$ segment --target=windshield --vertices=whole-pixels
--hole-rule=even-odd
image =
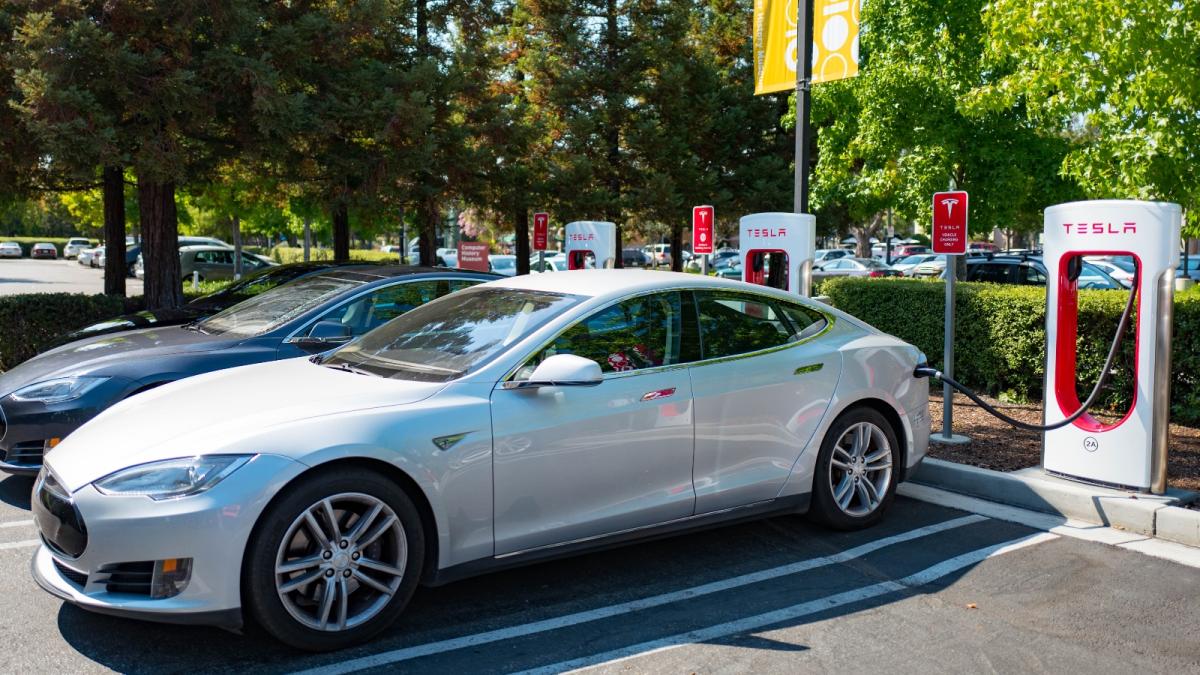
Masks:
[[[531,333],[581,300],[579,296],[529,290],[479,287],[458,292],[417,308],[368,333],[358,340],[338,350],[323,362],[327,365],[344,365],[389,378],[437,382],[444,382],[461,376],[487,362],[490,358]]]
[[[914,265],[924,261],[928,257],[921,253],[920,255],[910,255],[894,264],[907,264]]]
[[[886,269],[889,267],[882,262],[878,260],[872,259],[861,259],[857,262],[859,262],[869,269]]]
[[[267,333],[324,302],[362,284],[361,281],[338,277],[316,276],[302,279],[293,283],[282,285],[232,306],[198,323],[197,327],[202,331],[211,334],[223,334],[247,337]]]
[[[506,270],[515,268],[515,259],[511,258],[502,258],[498,257],[492,259],[492,264],[494,269]]]

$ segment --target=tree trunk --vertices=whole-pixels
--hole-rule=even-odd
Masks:
[[[333,253],[335,261],[344,262],[349,262],[350,225],[349,221],[348,206],[344,201],[339,200],[333,205],[332,216],[333,238]]]
[[[515,217],[515,241],[516,271],[517,275],[526,275],[530,273],[530,263],[531,251],[529,233],[529,216],[528,209],[523,206],[516,210]]]
[[[617,71],[620,54],[617,0],[607,0],[606,11],[606,62],[608,73],[606,100],[608,113],[606,135],[609,178],[609,190],[611,194],[611,201],[608,210],[608,219],[616,224],[615,233],[615,256],[614,267],[623,269],[623,228],[620,219],[621,213],[620,209],[622,188],[620,165],[620,131],[622,98],[617,89],[619,77]],[[597,261],[598,266],[603,261]]]
[[[240,279],[243,274],[243,261],[242,240],[240,224],[240,218],[236,215],[231,217],[231,226],[234,249],[234,279]]]
[[[304,230],[303,249],[303,258],[304,262],[310,262],[312,240],[311,233],[311,219],[305,215],[303,223]]]
[[[681,272],[683,269],[683,245],[682,224],[676,222],[671,225],[670,239],[671,255],[671,270],[675,272]],[[617,257],[621,257],[621,251],[618,249]]]
[[[182,303],[182,285],[178,245],[178,224],[175,200],[175,185],[171,182],[160,183],[139,178],[138,187],[139,212],[142,234],[142,252],[144,263],[144,293],[147,309],[153,310],[179,307]]]
[[[106,251],[104,278],[104,294],[123,297],[126,293],[126,222],[123,167],[113,166],[102,169],[104,222],[103,229]]]
[[[436,202],[431,199],[426,199],[420,214],[418,242],[419,264],[423,266],[433,266],[437,265],[436,250],[437,225],[440,218],[440,213]]]

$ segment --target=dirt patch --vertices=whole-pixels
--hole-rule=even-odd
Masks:
[[[1000,421],[963,396],[956,396],[954,406],[954,432],[965,435],[972,439],[971,443],[959,446],[930,444],[930,456],[945,460],[1006,472],[1041,465],[1041,434],[1016,429]],[[1168,463],[1168,485],[1173,488],[1200,491],[1200,429],[1171,423]],[[1010,416],[1025,422],[1036,424],[1041,422],[1041,404],[1019,404],[1001,403],[989,397],[982,398]],[[930,410],[935,434],[941,432],[942,406],[940,391],[930,394]],[[1097,415],[1102,419],[1106,419],[1106,415]]]

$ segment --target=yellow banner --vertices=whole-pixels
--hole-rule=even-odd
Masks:
[[[798,37],[797,18],[798,0],[754,0],[754,25],[755,95],[795,90]],[[814,22],[812,82],[817,83],[852,77],[858,74],[860,0],[813,0]]]

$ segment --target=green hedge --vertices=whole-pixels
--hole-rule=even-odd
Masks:
[[[33,245],[37,243],[50,243],[55,245],[57,249],[59,257],[62,257],[64,248],[70,238],[40,237],[0,237],[0,242],[16,242],[21,245],[23,256],[29,257]],[[92,239],[90,241],[93,246],[98,245],[98,240]]]
[[[141,298],[131,299],[97,295],[55,293],[0,296],[0,370],[6,370],[31,357],[62,334],[130,311],[136,311]]]
[[[368,262],[378,262],[382,261],[399,262],[399,253],[386,253],[376,250],[350,249],[350,259]],[[270,257],[281,264],[299,262],[303,262],[303,247],[294,247],[281,246],[271,249]],[[328,248],[310,248],[310,260],[333,260],[333,250]]]
[[[962,282],[957,288],[955,358],[955,378],[973,388],[1007,400],[1022,401],[1038,400],[1042,397],[1045,362],[1045,292],[1043,288]],[[826,281],[820,289],[836,307],[921,348],[934,365],[940,365],[943,353],[944,285],[939,281],[838,278]],[[1178,423],[1193,424],[1200,422],[1200,289],[1176,294],[1172,366],[1172,420]],[[1081,391],[1087,393],[1098,378],[1127,295],[1116,291],[1081,291],[1079,303],[1079,335],[1101,337],[1078,342],[1078,377]],[[1133,348],[1133,341],[1126,338],[1115,372],[1101,400],[1108,409],[1126,410],[1132,388],[1132,368]]]

